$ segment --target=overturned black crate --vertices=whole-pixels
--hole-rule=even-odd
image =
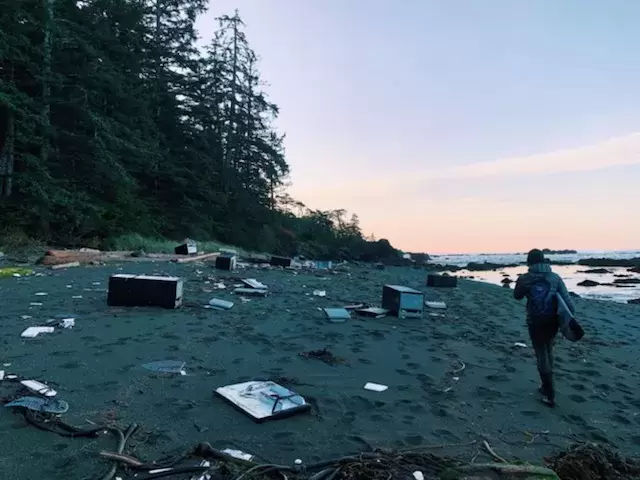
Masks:
[[[457,287],[457,282],[458,278],[454,276],[433,274],[429,274],[427,277],[427,286],[438,288],[453,288]]]
[[[411,288],[397,285],[386,285],[383,287],[382,300],[382,308],[388,310],[390,314],[403,318],[418,318],[422,317],[424,308],[424,296],[422,292]]]
[[[178,255],[189,255],[197,253],[197,244],[194,240],[186,239],[182,244],[174,248],[174,253]]]
[[[236,269],[237,261],[237,256],[230,254],[224,254],[217,257],[215,265],[216,269],[223,270],[231,271]]]
[[[107,302],[109,306],[152,306],[173,309],[181,307],[183,299],[183,279],[178,277],[170,277],[124,274],[116,274],[110,276]]]
[[[290,267],[293,259],[286,257],[272,256],[270,259],[270,265],[272,266],[285,267]]]

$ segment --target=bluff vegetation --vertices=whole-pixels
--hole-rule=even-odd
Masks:
[[[312,211],[286,194],[289,168],[285,158],[282,135],[273,128],[279,108],[267,97],[258,67],[258,57],[248,43],[239,13],[218,18],[218,27],[206,48],[196,48],[195,18],[205,11],[207,0],[0,0],[0,233],[23,232],[30,237],[66,246],[83,245],[104,246],[108,240],[134,233],[150,237],[212,239],[250,249],[290,255],[371,260],[398,259],[398,252],[385,240],[365,239],[355,215],[348,219],[344,210]]]

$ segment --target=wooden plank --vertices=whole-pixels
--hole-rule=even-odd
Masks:
[[[177,258],[173,259],[173,262],[178,263],[185,263],[204,260],[215,257],[219,256],[221,254],[218,252],[214,252],[216,253],[211,253],[193,256],[182,258]]]

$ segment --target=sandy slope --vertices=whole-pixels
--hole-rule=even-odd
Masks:
[[[12,363],[5,371],[51,382],[70,406],[66,421],[82,426],[114,419],[122,426],[134,421],[143,427],[131,444],[136,455],[152,460],[208,440],[216,447],[236,447],[271,460],[288,462],[298,457],[308,461],[365,450],[370,446],[411,446],[426,443],[467,442],[485,436],[501,454],[536,460],[571,441],[572,437],[607,442],[629,453],[640,449],[639,348],[640,306],[578,300],[579,313],[588,336],[577,346],[561,340],[557,349],[559,407],[553,412],[536,401],[537,380],[531,349],[514,346],[514,342],[527,342],[523,306],[511,299],[511,291],[486,284],[464,281],[456,290],[435,290],[424,287],[424,272],[407,269],[370,270],[353,268],[348,274],[328,275],[252,270],[241,275],[259,279],[271,287],[272,295],[243,303],[230,293],[206,292],[213,285],[204,283],[206,276],[225,277],[206,265],[178,265],[163,263],[41,271],[46,276],[0,279],[0,313],[2,320],[0,363]],[[69,440],[26,426],[22,417],[0,409],[0,478],[80,479],[104,471],[108,466],[95,454],[102,448],[113,448],[113,438]],[[119,271],[179,274],[186,278],[186,301],[203,304],[213,297],[237,301],[233,310],[222,312],[192,308],[170,311],[155,309],[115,309],[105,305],[108,275]],[[313,414],[258,425],[211,394],[215,387],[248,379],[288,377],[289,385],[313,403]],[[384,283],[400,284],[425,290],[428,298],[447,301],[444,317],[427,315],[422,320],[354,319],[342,325],[327,322],[316,307],[361,302],[379,303]],[[63,313],[76,316],[76,328],[32,339],[20,339],[21,330]],[[140,367],[142,363],[168,358],[186,361],[187,377],[157,377]],[[298,356],[299,352],[327,347],[350,364],[332,366]],[[363,385],[370,381],[390,386],[384,394],[365,391]],[[0,396],[15,392],[15,385],[0,381]],[[327,290],[326,299],[309,295],[315,289]],[[462,361],[467,367],[457,374]]]

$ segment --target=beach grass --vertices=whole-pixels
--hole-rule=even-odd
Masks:
[[[173,253],[175,248],[180,242],[178,241],[155,237],[147,237],[134,233],[111,238],[104,242],[105,249],[115,251],[143,251],[147,253]],[[223,249],[231,249],[236,251],[241,254],[246,253],[242,249],[215,241],[211,240],[207,241],[197,241],[198,250],[204,252],[214,252]]]

